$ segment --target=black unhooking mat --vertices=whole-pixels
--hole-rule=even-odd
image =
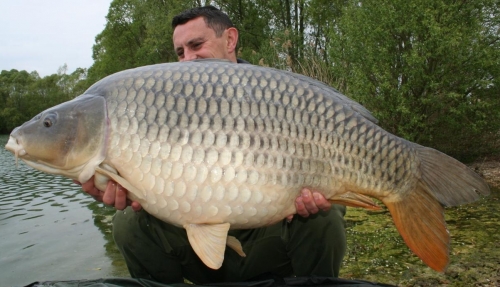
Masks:
[[[359,280],[350,280],[327,277],[294,277],[282,278],[277,277],[269,279],[243,282],[230,282],[201,285],[193,285],[180,283],[176,284],[163,284],[144,279],[122,278],[114,278],[87,280],[59,281],[35,282],[24,287],[195,287],[211,287],[215,286],[228,287],[284,287],[289,286],[293,287],[320,286],[362,287],[385,286],[395,286]]]

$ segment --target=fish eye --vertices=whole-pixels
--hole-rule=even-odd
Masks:
[[[44,118],[42,123],[44,127],[49,128],[56,122],[56,116],[53,114],[49,114]]]
[[[46,118],[43,122],[44,127],[48,127],[47,128],[52,126],[52,121],[50,119]]]

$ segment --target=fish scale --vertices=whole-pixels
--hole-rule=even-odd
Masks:
[[[179,64],[177,69],[170,70],[166,73],[153,72],[146,70],[144,74],[133,74],[129,76],[133,80],[123,79],[126,89],[115,99],[107,97],[108,111],[112,129],[119,131],[111,135],[111,146],[119,149],[110,148],[107,161],[116,166],[120,175],[127,172],[123,167],[131,164],[137,168],[130,176],[142,179],[141,184],[136,186],[147,196],[144,206],[151,209],[152,214],[170,223],[182,226],[195,217],[186,213],[195,212],[204,207],[179,209],[180,202],[186,206],[194,205],[174,192],[180,183],[172,185],[173,191],[166,191],[165,205],[162,209],[154,206],[162,192],[146,193],[149,189],[160,190],[166,189],[163,184],[155,187],[156,178],[177,181],[189,186],[197,178],[195,189],[202,185],[209,185],[213,189],[219,186],[219,192],[204,190],[201,194],[204,203],[211,202],[211,208],[206,207],[208,216],[200,218],[200,223],[229,222],[233,228],[251,228],[277,221],[289,214],[291,210],[279,207],[282,213],[275,213],[274,205],[291,206],[302,186],[309,186],[322,191],[328,196],[333,182],[341,183],[352,178],[358,179],[358,185],[372,188],[394,190],[388,183],[384,186],[376,186],[373,180],[365,179],[366,183],[354,174],[366,163],[351,156],[353,146],[360,147],[356,140],[358,133],[352,130],[365,119],[340,103],[336,103],[319,89],[293,81],[290,76],[270,71],[240,72],[233,68],[223,69],[219,67],[189,67]],[[259,205],[264,218],[258,218],[252,208],[249,212],[229,220],[231,201],[223,201],[221,186],[234,180],[249,189],[249,193],[265,199],[268,205],[250,200],[244,191],[238,204]],[[112,142],[125,142],[129,140],[125,130],[131,120],[138,120],[140,142],[135,142],[139,155],[130,157],[133,162],[122,160],[123,146]],[[161,159],[172,169],[149,177],[151,163],[156,154],[148,147],[155,146],[160,150],[167,145],[170,155]],[[379,157],[375,157],[373,162],[365,164],[388,168],[387,162],[379,162]],[[335,139],[340,144],[335,148],[329,148],[328,133],[333,132],[330,141]],[[159,136],[159,127],[164,123],[169,127],[167,135]],[[296,147],[307,140],[306,158]],[[239,133],[238,141],[228,142],[233,130]],[[234,149],[243,154],[244,161],[238,162],[232,158],[238,158]],[[332,177],[331,166],[337,166],[340,171]],[[197,155],[197,165],[191,164],[193,154]],[[167,118],[157,116],[157,110],[163,111]],[[170,218],[186,218],[186,221],[176,222]],[[326,123],[333,120],[334,124],[327,130]],[[325,114],[332,106],[336,113]],[[333,192],[344,187],[338,183]],[[242,85],[236,89],[228,83]],[[271,90],[270,86],[277,86],[278,92]],[[309,91],[308,96],[295,90],[303,91]],[[387,171],[380,177],[387,180]],[[200,168],[200,161],[208,165]],[[240,220],[251,216],[253,220]],[[377,132],[373,140],[379,140]],[[276,158],[272,156],[277,153],[281,155]],[[165,164],[160,161],[157,166]]]
[[[294,201],[304,186],[321,193],[331,202],[373,209],[378,208],[369,197],[377,198],[387,206],[400,233],[408,245],[423,261],[436,270],[443,272],[449,261],[449,237],[443,217],[443,207],[471,202],[489,193],[489,187],[480,177],[459,162],[435,150],[412,143],[389,133],[376,125],[376,119],[362,106],[325,84],[307,77],[289,72],[250,65],[213,60],[147,66],[116,73],[96,83],[81,96],[46,111],[12,132],[6,147],[32,167],[85,182],[95,175],[96,187],[105,188],[106,180],[113,179],[129,190],[129,198],[139,202],[149,213],[166,222],[185,228],[192,247],[206,265],[217,270],[222,264],[226,244],[244,256],[243,250],[227,234],[228,229],[255,228],[272,224],[295,212]]]

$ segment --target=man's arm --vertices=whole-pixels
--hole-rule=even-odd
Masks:
[[[127,190],[120,185],[110,180],[108,183],[105,191],[101,191],[94,186],[94,179],[93,176],[90,180],[82,184],[76,181],[74,182],[82,186],[83,191],[91,195],[94,199],[107,205],[114,206],[117,210],[122,210],[130,205],[134,211],[138,211],[142,209],[140,203],[127,199]],[[331,205],[321,193],[310,190],[306,188],[303,188],[300,195],[296,198],[295,203],[297,214],[303,217],[307,217],[312,214],[316,214],[320,210],[326,210],[330,209]],[[292,214],[287,217],[287,221],[291,221],[294,215]]]

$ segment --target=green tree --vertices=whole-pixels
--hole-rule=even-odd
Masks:
[[[93,55],[94,63],[88,72],[88,81],[92,83],[106,76],[119,71],[139,66],[165,62],[175,61],[177,57],[174,52],[171,35],[172,35],[171,20],[174,15],[192,6],[195,1],[165,0],[115,0],[111,3],[107,17],[107,22],[104,29],[96,38],[96,42],[93,48]]]
[[[25,100],[28,94],[30,85],[40,78],[36,72],[30,74],[26,71],[19,71],[14,69],[9,71],[2,70],[0,74],[0,94],[2,98],[2,102],[0,105],[0,133],[7,133],[14,128],[30,118],[25,112],[28,108],[29,103]]]
[[[85,69],[80,68],[76,70],[71,74],[66,74],[67,69],[66,64],[59,69],[58,73],[41,78],[37,72],[28,73],[27,71],[10,70],[10,71],[3,70],[0,74],[0,133],[10,133],[11,130],[29,120],[36,115],[46,109],[71,99],[83,93],[87,86],[85,80]]]
[[[329,40],[327,36],[328,31],[335,29],[336,24],[340,17],[343,6],[347,4],[345,0],[336,0],[332,1],[322,0],[256,0],[251,2],[255,7],[257,15],[245,20],[251,22],[263,23],[264,27],[254,30],[253,34],[258,33],[259,37],[253,36],[253,39],[258,39],[258,47],[254,44],[251,48],[251,52],[244,55],[253,63],[292,71],[314,77],[331,84],[337,82],[329,67],[329,59],[327,51]]]
[[[338,28],[330,31],[331,44],[329,52],[334,72],[341,77],[343,91],[365,104],[380,120],[382,126],[394,133],[413,141],[432,146],[459,157],[472,156],[492,148],[484,142],[484,135],[496,135],[499,127],[498,90],[500,51],[498,34],[500,10],[497,1],[484,0],[474,1],[451,1],[437,0],[405,1],[401,0],[387,1],[350,1],[342,13]]]
[[[63,97],[59,100],[64,101],[69,100],[80,95],[90,86],[87,77],[87,69],[82,68],[78,68],[70,74],[63,73],[57,72],[60,78],[57,83],[57,87],[58,85],[62,91]]]
[[[227,14],[239,32],[238,57],[251,61],[254,59],[253,54],[254,56],[264,43],[268,45],[269,41],[269,37],[268,36],[271,30],[269,26],[269,21],[272,17],[270,10],[262,9],[256,1],[228,0],[221,1],[211,1],[211,4],[217,7]]]

